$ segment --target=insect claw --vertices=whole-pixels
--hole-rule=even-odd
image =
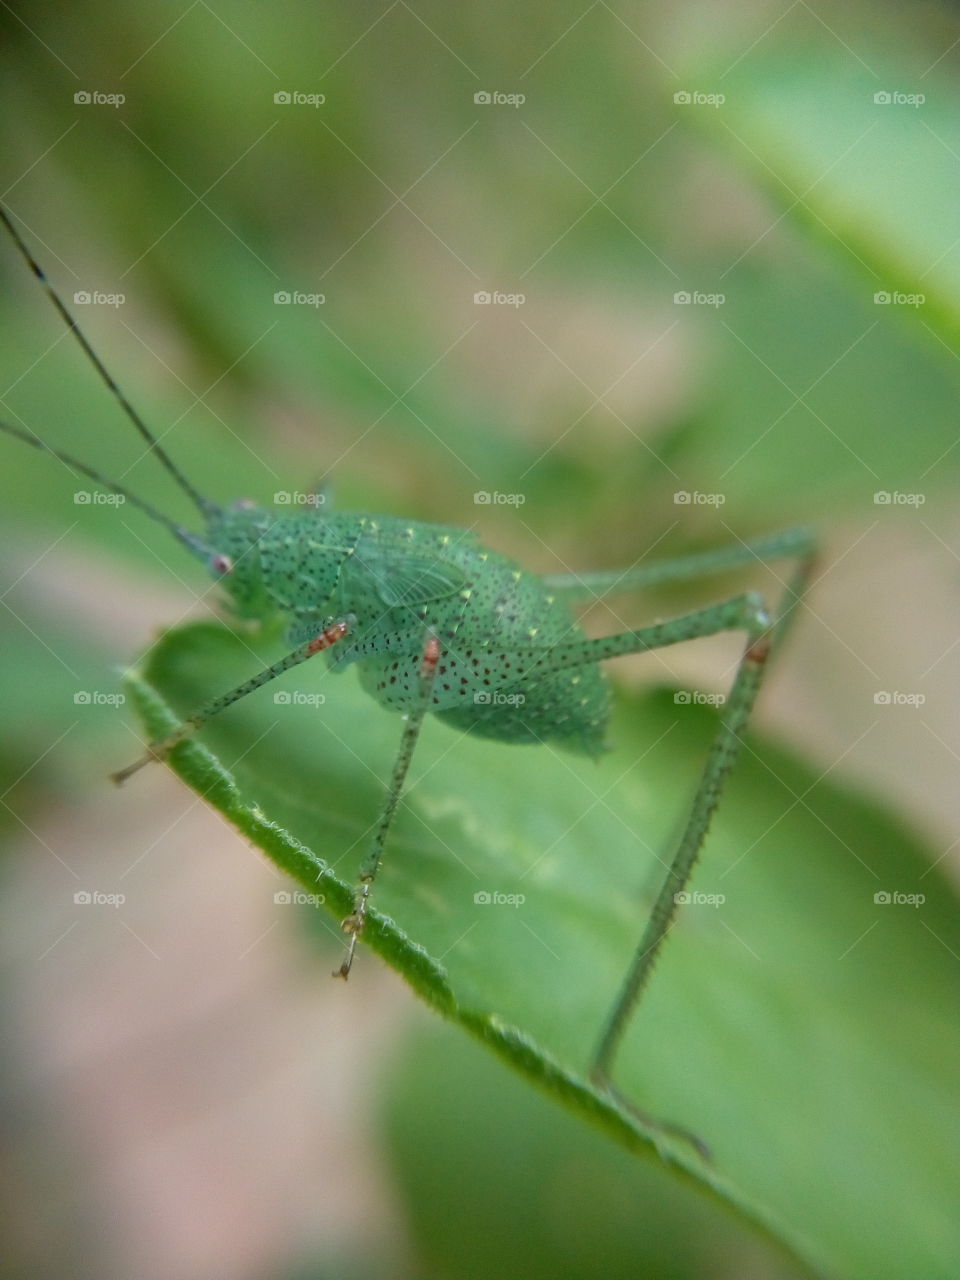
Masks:
[[[145,766],[153,762],[159,762],[165,759],[172,743],[168,740],[160,743],[150,744],[146,753],[130,765],[110,775],[111,779],[115,785],[122,785],[126,780]]]
[[[341,924],[342,931],[349,934],[350,938],[346,953],[339,969],[332,973],[332,977],[347,980],[352,965],[358,937],[363,927],[364,921],[364,916],[362,912],[355,912],[343,920]]]
[[[599,1093],[604,1094],[618,1107],[630,1114],[644,1125],[658,1132],[660,1136],[670,1139],[678,1139],[690,1145],[705,1162],[712,1163],[712,1152],[708,1145],[694,1133],[680,1126],[667,1121],[661,1121],[654,1118],[634,1105],[613,1083],[605,1071],[595,1070],[590,1073],[590,1082]],[[658,1139],[653,1138],[661,1155],[669,1155],[669,1151],[665,1150]]]
[[[151,754],[147,754],[142,757],[130,765],[110,775],[111,780],[115,785],[120,786],[131,776],[153,760],[157,758]]]

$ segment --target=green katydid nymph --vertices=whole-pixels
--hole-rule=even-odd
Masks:
[[[744,633],[744,647],[684,829],[592,1057],[593,1084],[614,1093],[611,1076],[615,1055],[679,906],[740,746],[771,649],[778,645],[808,581],[813,555],[812,535],[799,529],[707,552],[617,570],[550,576],[529,573],[507,556],[485,548],[471,530],[385,516],[328,512],[324,503],[282,515],[244,500],[222,507],[195,490],[118,387],[46,277],[9,214],[0,208],[0,216],[15,244],[97,372],[154,455],[198,510],[199,527],[189,531],[134,494],[25,428],[0,422],[0,428],[116,493],[161,524],[219,581],[236,616],[264,620],[282,618],[290,650],[276,662],[204,704],[167,738],[147,744],[144,756],[113,776],[121,782],[149,761],[159,760],[223,709],[319,653],[335,672],[356,666],[363,689],[386,708],[404,714],[398,752],[368,849],[360,863],[354,909],[343,923],[348,947],[335,976],[348,977],[409,765],[428,712],[460,730],[515,746],[550,742],[590,756],[602,752],[611,708],[601,661],[729,631]],[[692,579],[774,559],[791,557],[798,564],[772,611],[756,593],[745,593],[672,619],[598,638],[589,638],[576,618],[576,606],[665,582]]]

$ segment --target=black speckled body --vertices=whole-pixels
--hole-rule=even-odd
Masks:
[[[596,660],[551,671],[548,657],[553,646],[587,640],[568,607],[549,593],[542,580],[502,554],[483,548],[475,534],[459,528],[364,514],[321,514],[312,510],[280,516],[249,504],[238,504],[211,517],[204,538],[206,562],[229,592],[237,615],[248,617],[285,616],[293,644],[306,642],[335,620],[352,616],[348,638],[327,651],[327,661],[335,671],[356,663],[363,688],[385,707],[402,712],[409,710],[416,697],[425,636],[433,631],[441,649],[430,709],[441,719],[463,730],[508,742],[527,743],[551,741],[591,755],[603,751],[610,701],[605,678]]]

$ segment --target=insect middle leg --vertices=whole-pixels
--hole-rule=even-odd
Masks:
[[[339,969],[332,976],[347,979],[352,965],[358,938],[364,926],[369,898],[375,878],[381,864],[386,837],[392,824],[426,713],[429,709],[440,653],[440,643],[432,631],[425,638],[418,676],[417,694],[407,718],[384,804],[376,825],[370,845],[361,863],[358,875],[359,884],[352,914],[343,921],[342,928],[349,936],[349,942]]]

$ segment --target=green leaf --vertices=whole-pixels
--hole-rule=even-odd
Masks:
[[[920,322],[951,351],[960,330],[960,252],[955,234],[960,182],[956,140],[960,129],[960,96],[953,81],[931,73],[933,58],[922,56],[913,68],[907,59],[867,49],[854,58],[836,42],[821,46],[785,47],[757,54],[713,75],[705,69],[699,74],[723,86],[726,101],[719,110],[688,110],[685,118],[710,129],[714,141],[745,165],[790,213],[869,281],[869,293],[889,296],[883,308]],[[897,303],[892,294],[918,295],[922,301]]]
[[[711,711],[660,694],[619,698],[613,729],[616,750],[598,764],[540,747],[510,747],[468,738],[429,720],[389,846],[358,964],[378,951],[435,1010],[456,1021],[556,1098],[637,1152],[655,1152],[822,1271],[845,1276],[945,1275],[958,1273],[956,1136],[948,1123],[957,1113],[960,930],[954,897],[914,841],[875,806],[849,795],[769,743],[752,742],[726,797],[690,891],[708,896],[683,910],[617,1066],[618,1084],[635,1105],[694,1131],[713,1151],[708,1164],[688,1145],[650,1131],[631,1111],[592,1089],[583,1075],[606,1012],[621,980],[692,790],[715,721]],[[171,758],[176,771],[310,892],[322,894],[335,922],[350,910],[353,875],[379,808],[402,725],[360,692],[354,676],[307,669],[226,712]],[[203,624],[168,633],[128,684],[152,737],[168,732],[179,716],[251,673],[252,649],[266,661],[267,645]],[[924,895],[923,905],[875,902],[875,894]]]
[[[723,1275],[798,1280],[811,1272],[712,1197],[703,1196],[691,1182],[667,1177],[655,1162],[640,1159],[533,1088],[450,1024],[418,1021],[383,1075],[382,1128],[388,1138],[387,1168],[423,1275],[471,1280],[521,1276],[526,1280],[634,1280],[645,1275],[660,1280],[698,1280],[717,1274],[717,1259],[723,1258]],[[522,1151],[522,1159],[504,1159],[509,1151]]]
[[[955,485],[958,366],[955,355],[960,328],[960,247],[956,232],[960,177],[955,140],[960,134],[960,93],[940,75],[935,53],[845,47],[807,7],[799,6],[745,57],[720,40],[687,62],[684,84],[724,97],[720,106],[677,104],[676,119],[706,140],[710,163],[739,171],[725,180],[756,185],[756,222],[739,229],[739,240],[725,263],[706,256],[699,270],[702,288],[727,299],[720,308],[684,308],[681,323],[693,325],[712,349],[713,378],[705,384],[707,413],[680,426],[669,455],[673,469],[723,493],[727,516],[742,510],[759,524],[875,510],[874,493],[898,490],[926,495]]]

